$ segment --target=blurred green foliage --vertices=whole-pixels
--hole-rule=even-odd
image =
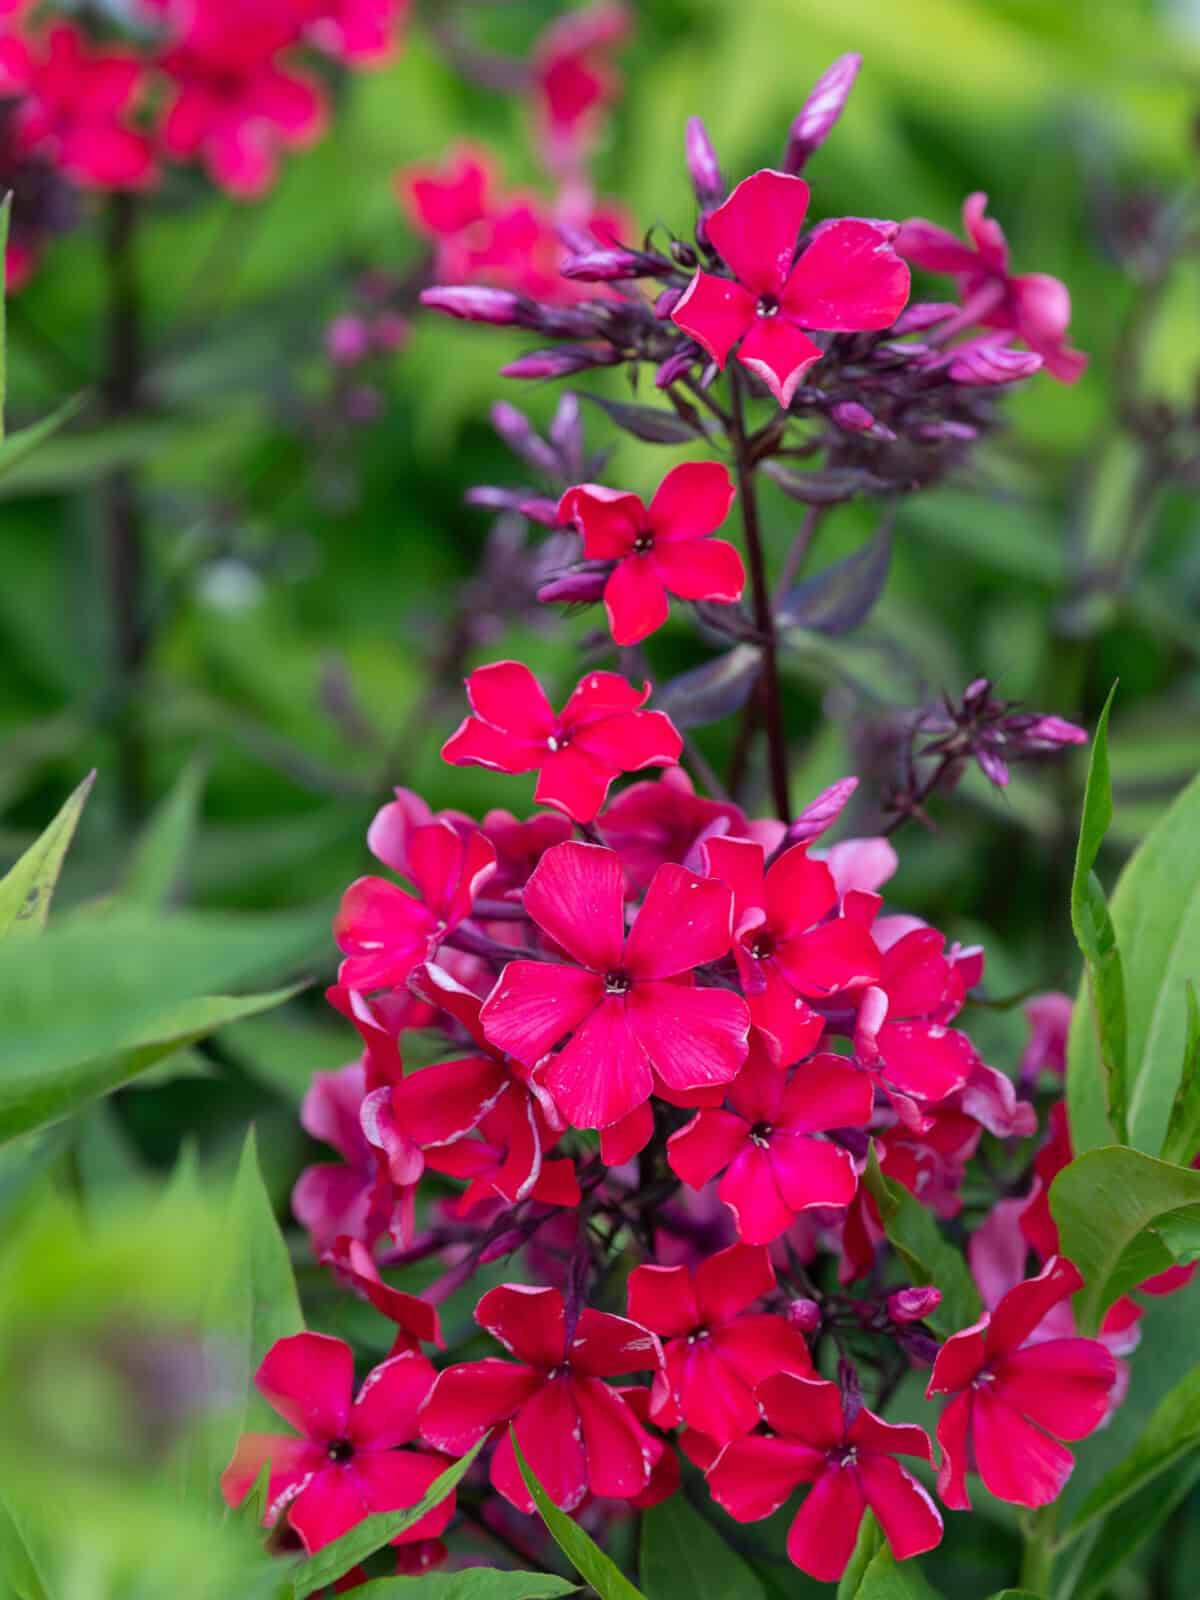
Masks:
[[[149,355],[143,415],[106,421],[98,400],[0,479],[0,871],[16,861],[92,767],[99,773],[60,883],[52,931],[0,959],[0,1135],[22,1131],[22,1080],[36,1049],[86,1098],[122,1083],[162,1043],[153,1072],[75,1119],[0,1145],[0,1584],[25,1599],[227,1595],[253,1564],[253,1540],[180,1496],[181,1474],[208,1481],[239,1426],[248,1348],[262,1345],[255,1274],[291,1274],[278,1237],[250,1264],[246,1228],[263,1229],[312,1151],[295,1118],[307,1079],[353,1053],[318,996],[334,965],[325,929],[336,894],[367,865],[364,828],[394,782],[418,789],[435,805],[522,807],[527,788],[439,763],[439,744],[461,713],[457,688],[436,676],[463,585],[482,554],[488,518],[462,504],[471,483],[523,481],[485,421],[499,397],[549,415],[554,389],[517,390],[495,374],[520,341],[426,318],[386,371],[379,420],[350,429],[330,414],[321,333],[365,268],[408,272],[421,258],[393,196],[395,169],[468,138],[494,145],[512,182],[537,182],[525,108],[463,83],[417,25],[399,63],[346,85],[330,138],[288,166],[268,201],[243,208],[181,182],[143,216],[137,246]],[[685,116],[703,113],[730,177],[777,159],[791,117],[815,76],[845,49],[866,57],[847,115],[810,168],[816,215],[926,216],[952,226],[964,193],[986,189],[1020,267],[1059,274],[1073,290],[1075,339],[1093,364],[1075,389],[1037,378],[1011,404],[1011,427],[966,480],[901,506],[888,590],[868,625],[834,647],[814,639],[787,659],[795,793],[806,797],[858,764],[846,722],[990,675],[1005,695],[1090,725],[1119,676],[1110,740],[1116,811],[1100,863],[1106,877],[1200,767],[1200,549],[1191,494],[1142,483],[1119,410],[1132,378],[1121,331],[1142,301],[1117,222],[1138,202],[1195,185],[1200,26],[1185,7],[1131,0],[910,0],[890,8],[868,0],[641,0],[626,87],[596,173],[642,227],[692,225],[681,143]],[[938,834],[903,833],[894,902],[988,948],[991,992],[1073,986],[1078,968],[1068,916],[1073,843],[1087,760],[1019,775],[1003,796],[974,779],[937,812]],[[9,312],[8,412],[17,429],[103,383],[107,299],[94,227],[62,241]],[[101,483],[118,469],[135,473],[145,511],[151,641],[135,704],[124,703],[107,607]],[[1126,1454],[1152,1409],[1194,1363],[1194,1293],[1151,1307],[1126,1406],[1080,1456],[1073,1506]],[[233,1407],[190,1465],[127,1373],[126,1345],[159,1348],[176,1398],[203,1372],[213,1329]],[[1181,263],[1138,337],[1144,387],[1176,403],[1190,399],[1200,370],[1197,265]],[[979,1596],[1016,1581],[1012,1513],[982,1496],[982,1508],[927,1565],[943,1594]],[[1181,1492],[1168,1507],[1167,1532],[1111,1590],[1101,1558],[1075,1593],[1185,1600],[1200,1539],[1200,1506]],[[564,689],[593,617],[497,634],[486,656],[520,655]],[[212,1011],[214,991],[297,973],[316,984],[270,1015]],[[646,490],[682,453],[618,438],[611,480]],[[854,504],[826,520],[814,556],[818,566],[851,553],[871,535],[873,512]],[[967,1018],[995,1065],[1011,1069],[1024,1039],[1019,1010]],[[521,50],[557,7],[532,1],[488,11],[495,44]],[[383,1326],[359,1305],[315,1294],[315,1322],[385,1347]],[[660,680],[702,658],[682,621],[652,641],[651,664]],[[140,819],[121,798],[116,754],[133,723],[144,751]],[[767,535],[778,560],[796,527],[798,508],[770,492]],[[764,1592],[795,1597],[813,1588],[787,1568],[761,1566]],[[58,1002],[55,1033],[23,1031],[47,982]],[[248,1120],[257,1125],[266,1189],[239,1152]],[[100,901],[105,922],[74,923],[69,909]],[[593,444],[614,442],[601,417],[587,418]],[[702,740],[714,762],[728,754],[720,731]],[[220,1015],[241,1017],[190,1049]]]

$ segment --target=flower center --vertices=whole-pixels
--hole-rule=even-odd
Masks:
[[[752,1126],[749,1136],[751,1142],[764,1149],[768,1147],[773,1129],[771,1124],[764,1122],[758,1122]]]
[[[846,1446],[830,1451],[828,1460],[836,1467],[843,1468],[853,1467],[857,1462],[858,1458],[857,1448],[850,1446]]]
[[[654,536],[652,530],[644,529],[637,534],[632,546],[632,553],[639,555],[644,555],[652,549],[654,544]]]
[[[763,931],[752,935],[748,945],[748,951],[751,957],[756,960],[765,960],[773,954],[774,942],[770,933]]]
[[[631,981],[627,973],[620,969],[614,969],[605,974],[605,992],[610,995],[625,995],[631,987]]]
[[[707,1341],[710,1335],[707,1328],[702,1327],[693,1331],[688,1337],[687,1342],[689,1346],[693,1345],[699,1342]]]
[[[327,1458],[336,1464],[344,1464],[352,1459],[354,1455],[354,1447],[351,1441],[343,1438],[330,1442],[327,1448]]]
[[[758,300],[757,309],[758,315],[764,317],[775,317],[780,311],[780,302],[778,297],[770,293],[764,293]]]
[[[567,736],[561,733],[557,733],[549,736],[547,740],[547,746],[551,753],[556,753],[566,748],[569,742]]]

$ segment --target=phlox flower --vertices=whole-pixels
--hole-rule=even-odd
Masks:
[[[563,1115],[574,1127],[605,1127],[629,1115],[648,1099],[659,1079],[669,1092],[708,1088],[734,1079],[746,1055],[749,1015],[744,1001],[729,989],[695,986],[693,969],[720,959],[730,948],[731,895],[724,885],[669,864],[658,869],[627,938],[625,931],[623,878],[620,858],[607,848],[570,841],[549,849],[525,887],[524,908],[544,935],[568,956],[569,962],[509,961],[482,1009],[483,1029],[492,1044],[538,1070]],[[549,1051],[568,1034],[568,1042],[552,1057]]]
[[[926,1491],[894,1457],[907,1454],[932,1463],[931,1444],[923,1428],[888,1424],[866,1408],[849,1408],[836,1384],[783,1373],[767,1378],[757,1389],[763,1418],[773,1431],[770,1436],[749,1435],[729,1443],[706,1473],[713,1498],[738,1521],[757,1521],[777,1511],[800,1484],[812,1485],[790,1528],[786,1547],[795,1566],[823,1582],[837,1582],[853,1552],[862,1518],[868,1508],[875,1513],[894,1556],[901,1561],[934,1548],[942,1538],[943,1520]]]
[[[628,1499],[645,1490],[662,1447],[647,1434],[626,1402],[604,1379],[661,1366],[662,1350],[655,1335],[628,1319],[584,1308],[569,1330],[562,1293],[554,1288],[504,1284],[483,1295],[474,1319],[516,1358],[516,1362],[492,1358],[446,1368],[439,1376],[420,1413],[421,1436],[430,1446],[461,1456],[483,1436],[511,1419],[521,1450],[551,1499],[565,1511],[577,1508],[588,1493]],[[518,1470],[510,1437],[504,1431],[491,1458],[490,1475],[494,1488],[518,1509],[530,1513],[534,1506]]]
[[[766,168],[741,181],[726,201],[705,219],[705,236],[734,275],[731,279],[700,270],[672,312],[672,321],[696,340],[722,368],[736,345],[739,361],[760,377],[783,408],[789,406],[802,377],[825,354],[805,329],[850,332],[886,329],[895,321],[909,297],[909,270],[892,248],[893,225],[858,219],[838,219],[819,226],[798,260],[794,260],[809,201],[809,188],[804,179]]]
[[[664,712],[642,710],[652,691],[647,682],[640,691],[615,673],[594,672],[581,679],[560,713],[555,713],[533,672],[519,662],[503,661],[475,670],[465,682],[472,711],[442,748],[443,759],[451,763],[476,765],[507,773],[538,771],[535,801],[558,809],[577,822],[592,821],[603,803],[613,778],[620,773],[676,764],[682,749],[682,739]]]
[[[632,28],[632,14],[625,5],[608,1],[566,13],[551,23],[533,48],[532,72],[535,107],[544,158],[551,171],[570,175],[588,151],[600,127],[604,113],[620,91],[620,80],[609,60],[610,51],[625,40]]]
[[[638,496],[589,483],[568,489],[559,502],[559,524],[574,524],[583,536],[585,559],[616,562],[605,584],[604,598],[614,641],[621,645],[637,644],[664,624],[669,612],[668,593],[684,599],[731,603],[742,597],[746,574],[735,546],[711,537],[726,519],[736,491],[727,468],[716,462],[684,463],[667,473],[647,508]]]
[[[417,1413],[434,1380],[434,1368],[422,1355],[410,1351],[383,1362],[370,1373],[354,1395],[354,1353],[344,1341],[308,1331],[276,1341],[255,1374],[255,1385],[273,1409],[296,1429],[299,1435],[246,1434],[221,1478],[222,1494],[233,1507],[244,1501],[265,1461],[271,1460],[266,1521],[272,1525],[284,1514],[310,1554],[331,1543],[371,1513],[403,1509],[417,1504],[448,1463],[445,1457],[400,1448],[417,1440]],[[454,1493],[394,1540],[397,1544],[435,1538],[447,1527],[454,1510]]]

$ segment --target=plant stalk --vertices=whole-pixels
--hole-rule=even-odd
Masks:
[[[1057,1521],[1057,1506],[1052,1504],[1040,1508],[1030,1516],[1024,1527],[1025,1544],[1019,1580],[1021,1589],[1049,1600],[1053,1568],[1056,1551],[1055,1540]]]

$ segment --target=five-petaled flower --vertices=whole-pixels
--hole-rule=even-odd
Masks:
[[[989,1491],[998,1498],[1027,1507],[1039,1507],[1057,1499],[1073,1469],[1074,1457],[1060,1440],[1078,1441],[1096,1430],[1108,1416],[1118,1371],[1115,1359],[1100,1341],[1076,1336],[1036,1341],[1037,1328],[1055,1307],[1084,1286],[1078,1269],[1063,1257],[1052,1257],[1038,1276],[1016,1285],[976,1324],[952,1336],[939,1351],[928,1386],[927,1395],[954,1394],[938,1422],[937,1435],[943,1456],[937,1484],[943,1501],[953,1509],[970,1510],[965,1473],[973,1463]]]
[[[704,1108],[668,1141],[667,1154],[671,1169],[690,1186],[699,1190],[725,1168],[717,1193],[734,1214],[739,1238],[749,1244],[768,1244],[786,1232],[805,1208],[848,1206],[857,1191],[857,1174],[849,1151],[817,1135],[834,1129],[864,1127],[871,1119],[874,1098],[870,1080],[835,1054],[819,1054],[787,1074],[771,1064],[762,1051],[755,1051],[730,1087],[728,1109]]]
[[[535,675],[520,662],[502,661],[477,669],[465,682],[472,711],[442,748],[443,758],[453,764],[472,764],[507,773],[538,772],[535,800],[557,808],[579,823],[595,818],[617,774],[677,763],[683,740],[664,712],[642,710],[652,691],[648,682],[639,691],[616,673],[594,671],[581,679],[560,713],[555,713]]]
[[[559,503],[559,523],[575,525],[583,537],[585,559],[617,562],[603,589],[613,640],[622,647],[640,642],[664,624],[669,612],[668,593],[687,600],[730,603],[742,598],[746,574],[735,546],[711,537],[727,517],[735,492],[728,470],[717,462],[683,463],[667,473],[647,508],[637,495],[589,483],[568,489]]]
[[[502,1284],[482,1296],[474,1317],[517,1361],[490,1358],[447,1368],[439,1376],[421,1411],[421,1436],[430,1446],[460,1456],[491,1430],[511,1420],[521,1450],[551,1499],[564,1510],[575,1510],[588,1492],[627,1500],[645,1489],[662,1448],[648,1435],[622,1396],[603,1379],[662,1366],[662,1350],[655,1335],[629,1319],[584,1308],[569,1329],[563,1295],[555,1288]],[[505,1432],[493,1453],[490,1470],[492,1486],[518,1509],[531,1513],[534,1505],[519,1472],[510,1437]]]
[[[1069,347],[1066,336],[1072,310],[1069,291],[1060,280],[1044,273],[1011,274],[1008,245],[1001,225],[986,216],[987,194],[974,192],[963,203],[963,228],[971,243],[964,243],[946,229],[919,217],[903,223],[895,240],[896,251],[922,270],[954,276],[963,302],[962,314],[954,320],[957,326],[975,324],[1013,334],[1039,355],[1050,374],[1064,383],[1074,383],[1086,368],[1088,356]]]
[[[284,1513],[309,1554],[330,1543],[371,1514],[415,1506],[449,1463],[444,1457],[400,1448],[416,1441],[418,1410],[434,1384],[434,1368],[424,1356],[412,1351],[386,1360],[370,1373],[354,1396],[354,1354],[344,1341],[308,1331],[275,1342],[254,1377],[256,1386],[275,1411],[298,1430],[299,1435],[245,1434],[220,1482],[227,1503],[238,1506],[251,1490],[264,1463],[270,1462],[266,1520],[272,1524]],[[438,1537],[448,1525],[454,1510],[453,1493],[396,1539],[397,1544]]]
[[[837,1582],[850,1559],[865,1510],[872,1509],[896,1558],[902,1560],[933,1549],[942,1539],[943,1519],[925,1490],[894,1456],[911,1455],[932,1463],[931,1441],[920,1426],[888,1424],[866,1408],[848,1410],[837,1384],[781,1373],[759,1385],[758,1397],[763,1417],[773,1431],[771,1436],[748,1435],[729,1444],[708,1471],[708,1485],[716,1501],[738,1521],[755,1521],[775,1513],[799,1484],[813,1485],[789,1529],[787,1548],[794,1565],[823,1582]]]
[[[684,1424],[722,1445],[753,1430],[761,1419],[754,1391],[765,1378],[784,1369],[806,1377],[812,1374],[812,1361],[802,1332],[782,1316],[768,1312],[748,1313],[748,1307],[775,1288],[776,1279],[767,1249],[736,1244],[702,1261],[696,1267],[640,1265],[631,1273],[628,1284],[629,1317],[658,1334],[664,1341],[665,1367],[653,1380],[649,1418],[661,1428]]]
[[[721,959],[730,947],[731,896],[726,886],[669,863],[657,869],[628,938],[625,931],[623,875],[619,855],[603,847],[569,841],[549,849],[525,887],[524,908],[542,932],[571,962],[513,961],[506,966],[481,1011],[485,1033],[492,1043],[532,1068],[545,1061],[540,1071],[561,1112],[574,1127],[603,1128],[620,1120],[648,1100],[658,1080],[676,1094],[711,1088],[733,1080],[746,1056],[750,1018],[744,1000],[729,989],[693,985],[693,969]],[[569,1034],[569,1041],[552,1057],[552,1047]]]
[[[700,270],[672,312],[672,321],[695,339],[722,368],[736,344],[740,361],[759,376],[783,408],[789,406],[802,377],[825,353],[805,331],[854,332],[887,329],[908,301],[909,269],[892,248],[893,228],[888,224],[856,218],[835,219],[818,227],[798,260],[794,257],[808,206],[809,187],[802,178],[769,169],[751,175],[704,221],[707,238],[733,274],[733,279]]]

